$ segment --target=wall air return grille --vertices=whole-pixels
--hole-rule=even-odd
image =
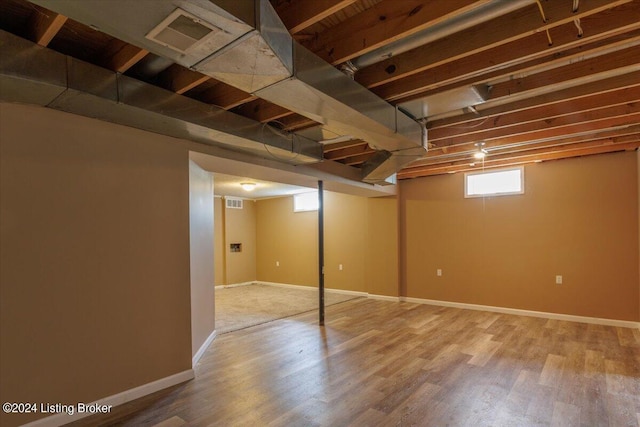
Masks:
[[[177,9],[165,19],[145,36],[148,39],[182,53],[184,53],[224,30],[222,30],[208,23],[181,9]]]
[[[226,208],[233,209],[243,209],[243,201],[242,199],[232,198],[226,198]]]

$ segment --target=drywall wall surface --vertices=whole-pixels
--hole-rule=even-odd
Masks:
[[[225,260],[226,256],[225,251],[224,209],[224,200],[220,197],[215,197],[214,200],[214,280],[216,286],[225,285],[225,268],[226,270]]]
[[[400,199],[404,216],[401,220],[406,268],[404,275],[406,294],[411,297],[487,305],[593,317],[638,321],[640,317],[638,277],[638,201],[637,154],[625,152],[533,164],[525,167],[525,195],[464,199],[464,174],[445,175],[401,181]],[[556,275],[563,276],[562,285],[555,284]],[[439,268],[443,275],[436,276]]]
[[[40,107],[0,104],[0,326],[2,341],[0,348],[0,400],[7,402],[77,403],[94,401],[190,369],[191,356],[189,260],[189,189],[188,152],[173,143],[171,138]],[[0,423],[4,426],[18,425],[46,415],[11,415],[2,413]]]
[[[367,198],[331,192],[325,192],[324,197],[325,209],[324,213],[325,271],[325,287],[335,289],[366,292],[365,272],[366,266],[368,222],[368,207]]]
[[[399,258],[398,249],[398,201],[396,197],[385,197],[381,198],[367,198],[368,210],[368,221],[367,240],[365,250],[365,286],[368,293],[376,295],[393,296],[399,296],[398,281],[398,264]]]
[[[257,280],[271,282],[318,287],[318,227],[317,212],[293,212],[293,200],[291,196],[277,198],[258,200],[256,204],[257,214],[256,228],[257,240]]]
[[[368,198],[324,191],[324,234],[325,288],[369,293],[379,295],[398,296],[398,206],[396,198]],[[313,286],[318,286],[318,215],[317,211],[305,212],[293,212],[293,201],[291,196],[257,201],[257,260],[258,280],[272,282]]]
[[[214,256],[214,215],[213,192],[213,176],[193,162],[189,160],[189,206],[190,228],[190,271],[191,293],[191,318],[192,356],[195,355],[215,329],[214,278],[214,265],[211,261]]]
[[[223,207],[225,209],[224,216],[225,238],[225,263],[226,267],[225,276],[227,285],[256,281],[256,206],[254,201],[250,200],[243,200],[243,209],[235,209]],[[231,244],[241,244],[241,251],[232,253]]]

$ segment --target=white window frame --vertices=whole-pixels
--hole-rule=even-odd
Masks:
[[[317,191],[315,192],[307,192],[295,194],[293,196],[293,208],[294,212],[302,212],[317,211],[319,208],[319,204],[318,195]],[[315,205],[298,207],[298,202],[296,201],[306,197],[310,199],[313,198],[309,196],[315,196]],[[305,203],[314,203],[309,200]]]
[[[493,169],[484,171],[468,172],[464,174],[464,197],[468,198],[489,197],[502,196],[524,194],[525,190],[524,171],[524,166],[518,166],[517,167],[513,167],[497,169]],[[496,192],[477,194],[469,194],[468,183],[468,177],[478,175],[485,175],[511,171],[516,171],[516,170],[520,172],[520,179],[521,189],[518,191],[514,191]]]

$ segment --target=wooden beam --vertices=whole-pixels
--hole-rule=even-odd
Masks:
[[[640,36],[640,3],[631,3],[603,13],[586,17],[582,25],[589,30],[582,38],[577,38],[575,24],[570,23],[551,29],[551,36],[554,42],[552,47],[547,45],[546,33],[537,33],[494,48],[483,52],[464,57],[374,88],[374,93],[389,101],[402,102],[424,96],[426,91],[444,90],[453,85],[471,85],[503,76],[517,75],[544,64],[558,63],[585,54],[585,52],[605,49],[611,44],[628,42],[632,38]]]
[[[254,120],[264,123],[272,121],[276,121],[281,118],[294,114],[294,113],[284,108],[261,99],[257,99],[250,102],[239,106],[234,109],[234,112]]]
[[[356,76],[357,80],[366,87],[374,87],[471,55],[486,51],[539,32],[544,32],[549,29],[595,14],[632,1],[628,0],[611,1],[607,0],[592,0],[580,5],[579,11],[575,13],[563,2],[544,2],[544,9],[548,19],[546,23],[542,22],[539,9],[535,4],[507,15],[456,33],[450,36],[398,55],[359,71]]]
[[[31,29],[30,31],[32,40],[39,45],[46,47],[60,30],[67,20],[67,17],[51,11],[37,5],[30,5],[33,7],[34,11],[31,17],[30,25]]]
[[[490,168],[512,166],[535,162],[561,159],[582,156],[637,149],[640,145],[640,141],[626,143],[602,145],[597,147],[572,149],[548,152],[541,154],[535,154],[528,156],[522,156],[506,159],[493,161],[489,160],[484,162],[483,167]],[[433,168],[426,167],[418,168],[406,168],[399,172],[397,176],[398,179],[406,179],[436,175],[448,173],[472,171],[478,171],[481,164],[478,163],[473,166],[468,161],[464,164],[460,165],[452,165]]]
[[[640,136],[640,125],[635,125],[609,129],[598,130],[584,134],[575,135],[567,137],[559,136],[556,138],[547,138],[539,140],[530,140],[523,144],[509,145],[505,145],[501,144],[497,141],[487,141],[484,147],[491,153],[517,152],[517,151],[535,148],[552,147],[562,145],[582,143],[597,140],[605,140],[617,141],[621,138],[636,137]],[[415,161],[412,166],[428,165],[434,163],[443,163],[453,158],[467,155],[477,149],[474,143],[467,143],[454,146],[435,147],[429,150],[423,159]]]
[[[559,126],[546,129],[540,129],[535,131],[501,136],[495,138],[493,141],[500,145],[520,143],[535,140],[549,139],[584,134],[591,132],[604,130],[617,127],[634,125],[640,122],[640,113],[636,113],[610,118],[603,118],[599,120],[587,121],[572,124],[565,126]],[[442,145],[450,145],[444,140],[439,143]],[[637,109],[637,105],[633,108]]]
[[[358,155],[369,154],[375,153],[375,150],[371,149],[366,143],[362,143],[357,145],[329,151],[325,151],[324,158],[331,160],[339,160],[344,159]]]
[[[190,70],[178,64],[173,64],[158,75],[158,80],[161,86],[178,94],[182,94],[204,82],[210,79],[210,77],[198,72]]]
[[[283,2],[281,6],[276,7],[276,11],[283,22],[291,34],[295,34],[300,32],[329,16],[349,6],[358,0],[314,0],[312,1],[299,1],[291,3],[287,2]]]
[[[571,81],[592,81],[598,78],[597,74],[601,74],[601,79],[615,75],[618,69],[617,75],[640,70],[640,47],[632,46],[627,48],[591,58],[573,62],[565,66],[537,73],[533,73],[523,77],[515,78],[493,84],[487,101],[503,98],[513,97],[514,95],[536,90],[545,87],[559,87],[559,83]]]
[[[348,157],[340,161],[344,164],[351,166],[362,164],[371,158],[375,152],[375,151],[371,150],[373,151],[361,154]]]
[[[572,63],[564,67],[526,76],[518,79],[514,79],[494,84],[490,96],[490,101],[500,104],[505,104],[504,107],[510,110],[516,110],[509,102],[513,96],[516,100],[529,97],[527,95],[542,91],[548,92],[572,85],[579,86],[579,83],[592,81],[606,77],[614,78],[615,74],[631,71],[636,74],[640,69],[640,49],[634,48],[628,48],[623,50],[613,52],[609,54]],[[479,133],[470,138],[460,137],[455,136],[447,140],[446,145],[456,144],[465,140],[478,140],[485,139],[486,135]],[[440,144],[432,133],[429,137],[429,143]],[[528,98],[529,108],[540,106]],[[457,126],[462,128],[460,121],[457,121]],[[542,124],[542,129],[547,129],[546,125]],[[555,123],[562,122],[554,119]],[[483,110],[479,106],[481,115]],[[637,81],[631,84],[637,85]]]
[[[315,121],[303,116],[299,114],[291,114],[293,115],[286,116],[279,119],[283,126],[283,130],[293,131],[307,128],[319,125],[319,123]]]
[[[257,99],[257,97],[220,81],[216,81],[211,86],[199,93],[197,97],[200,101],[218,106],[226,110],[234,108]],[[213,81],[212,78],[209,82]]]
[[[351,147],[366,145],[368,144],[362,140],[356,139],[346,141],[330,144],[325,144],[323,148],[325,154],[329,153],[333,151],[340,150]]]
[[[631,119],[635,117],[637,121],[640,117],[640,101],[623,105],[608,107],[593,111],[581,112],[556,118],[539,120],[512,126],[504,129],[489,130],[469,135],[456,136],[437,139],[429,139],[429,142],[439,146],[452,145],[497,139],[504,142],[507,138],[522,141],[541,138],[543,134],[551,136],[563,135],[627,124],[636,124]]]
[[[574,117],[578,114],[631,103],[636,103],[640,101],[640,80],[636,86],[584,97],[574,100],[554,104],[551,106],[545,105],[513,113],[506,113],[489,117],[484,117],[465,123],[462,127],[459,123],[444,127],[429,128],[428,134],[430,142],[450,137],[478,134],[488,130],[495,131],[502,129],[508,132],[508,128],[542,120],[548,123],[554,122],[559,123],[564,116]]]
[[[479,107],[481,117],[491,117],[503,114],[513,113],[543,106],[548,106],[555,109],[554,105],[560,103],[585,97],[598,94],[602,94],[624,88],[637,86],[640,81],[640,71],[630,73],[580,85],[540,95],[509,103],[493,106],[486,108]],[[478,115],[470,113],[460,115],[433,121],[428,123],[429,130],[454,124],[460,126],[464,126],[478,119]]]
[[[495,160],[516,157],[522,154],[541,153],[567,148],[582,147],[592,147],[610,144],[632,142],[640,140],[640,129],[637,126],[630,128],[604,132],[599,132],[583,135],[579,137],[563,138],[530,142],[514,146],[504,146],[493,144],[485,144],[488,151],[487,159]],[[411,163],[411,168],[420,167],[430,167],[476,162],[472,155],[477,150],[475,146],[471,144],[448,147],[445,155],[444,150],[431,150],[424,158]]]
[[[118,39],[113,39],[106,48],[101,61],[104,67],[116,72],[123,73],[133,66],[147,55],[148,51],[120,40]]]
[[[413,0],[407,0],[400,2],[396,0],[383,0],[370,8],[317,35],[315,38],[303,43],[310,49],[328,62],[336,65],[363,54],[382,46],[413,34],[489,2],[485,0],[449,0],[445,1]]]

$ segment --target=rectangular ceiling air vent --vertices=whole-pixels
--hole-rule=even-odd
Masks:
[[[148,33],[145,37],[148,39],[177,51],[184,53],[200,44],[207,39],[223,30],[212,25],[181,9],[176,9],[157,26]]]
[[[224,200],[226,200],[226,208],[233,209],[243,209],[243,199],[233,198],[228,197]]]

